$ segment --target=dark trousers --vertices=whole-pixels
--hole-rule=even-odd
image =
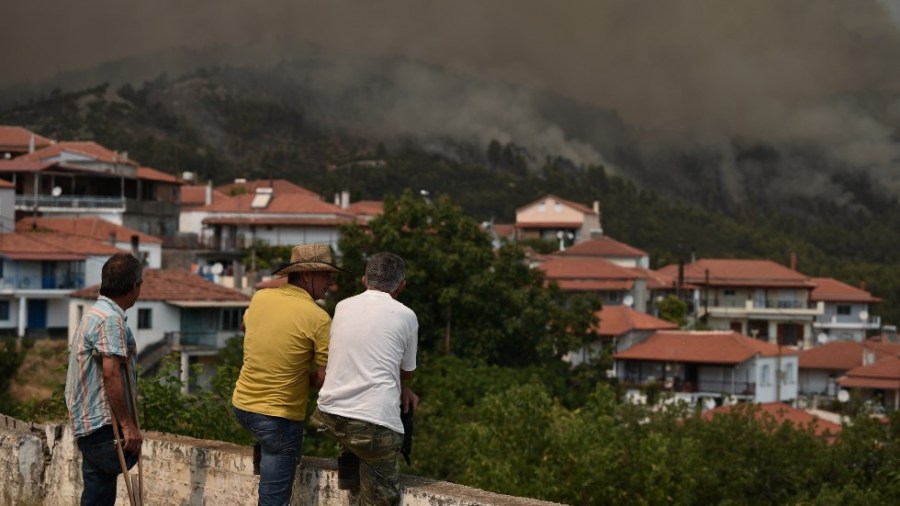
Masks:
[[[106,505],[113,506],[116,500],[117,476],[123,472],[118,458],[112,425],[106,425],[89,435],[77,438],[77,444],[82,454],[82,471],[84,486],[80,502],[81,506],[100,505]],[[126,464],[129,469],[138,461],[137,456],[126,452],[125,456]]]

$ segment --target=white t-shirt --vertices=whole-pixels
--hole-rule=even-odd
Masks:
[[[346,299],[338,303],[333,317],[325,382],[319,393],[318,407],[322,412],[365,421],[387,427],[399,433],[404,433],[400,417],[400,370],[413,371],[416,365],[418,322],[415,313],[409,308],[394,299],[387,293],[375,290],[368,290],[360,294]]]

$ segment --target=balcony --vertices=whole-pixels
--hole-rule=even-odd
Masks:
[[[66,211],[78,208],[103,209],[116,209],[124,212],[126,199],[121,197],[89,196],[61,196],[55,197],[51,195],[16,195],[16,209],[22,211],[31,211],[37,208],[44,212],[50,212],[55,210],[62,211]]]
[[[214,350],[218,349],[218,337],[219,333],[216,331],[199,331],[179,332],[167,332],[164,339],[171,344],[173,350],[178,350],[192,349],[197,350]]]
[[[842,330],[856,330],[860,329],[871,330],[877,330],[881,328],[881,320],[880,316],[872,316],[862,319],[857,316],[841,315],[832,315],[830,318],[826,317],[813,323],[813,327],[817,329]]]
[[[700,300],[700,316],[708,315],[715,318],[746,318],[752,316],[758,317],[763,316],[812,317],[824,315],[824,302],[813,302],[801,300],[771,300],[759,301],[753,300],[735,301],[734,300]]]
[[[85,281],[84,274],[69,274],[61,276],[9,276],[0,278],[0,289],[14,292],[20,290],[77,290],[85,287]]]

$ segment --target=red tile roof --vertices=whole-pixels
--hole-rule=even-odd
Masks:
[[[839,424],[817,417],[805,411],[791,407],[783,403],[772,402],[755,405],[751,404],[740,404],[732,406],[722,406],[706,412],[702,415],[704,419],[710,420],[717,416],[721,416],[726,414],[743,410],[753,410],[756,420],[774,419],[779,425],[790,422],[794,428],[801,430],[812,430],[816,436],[833,436],[840,432],[842,428]]]
[[[52,144],[52,140],[37,134],[19,126],[0,125],[0,151],[11,151],[24,152],[28,150],[33,136],[35,147],[38,148]]]
[[[801,352],[799,359],[799,369],[817,369],[846,371],[862,365],[866,348],[863,343],[851,341],[833,341]]]
[[[137,177],[140,179],[180,184],[184,182],[178,177],[149,167],[138,167],[137,172]]]
[[[195,210],[215,213],[241,213],[264,214],[270,213],[275,214],[293,213],[300,214],[325,214],[352,217],[339,207],[315,197],[300,193],[280,193],[276,191],[272,196],[267,206],[263,208],[252,208],[251,204],[256,196],[255,193],[244,194],[225,199],[220,202],[215,202],[207,206],[201,207]]]
[[[2,179],[0,179],[0,188],[15,188],[15,184],[9,181]]]
[[[861,302],[872,303],[881,302],[880,298],[874,297],[867,291],[852,286],[832,278],[811,278],[816,286],[811,293],[810,300],[815,301],[838,302]]]
[[[894,390],[900,389],[900,357],[893,356],[876,362],[867,366],[858,367],[847,372],[847,374],[837,380],[838,384],[845,388],[860,388]]]
[[[242,182],[234,182],[218,186],[215,189],[228,196],[234,196],[241,192],[250,194],[254,194],[258,188],[272,188],[275,194],[294,194],[298,193],[317,198],[321,200],[321,195],[299,185],[283,179],[264,179],[262,180],[254,180]]]
[[[493,228],[498,237],[509,238],[514,237],[515,229],[515,224],[498,224],[494,223]]]
[[[621,335],[633,330],[654,330],[677,329],[678,325],[634,310],[628,307],[621,305],[607,305],[596,313],[600,321],[599,325],[596,331],[598,335],[606,337],[612,337]]]
[[[516,209],[517,213],[522,210],[532,206],[542,201],[549,200],[555,200],[562,204],[577,210],[585,214],[596,215],[593,208],[574,202],[557,197],[551,194],[548,194],[527,204]]]
[[[640,274],[631,269],[619,266],[608,260],[600,257],[568,257],[552,256],[538,267],[545,272],[547,278],[559,281],[563,279],[583,279],[624,280],[631,281],[641,278]]]
[[[350,204],[346,211],[358,216],[362,215],[365,216],[377,216],[383,214],[383,201],[367,200],[362,200]]]
[[[634,285],[634,281],[622,280],[578,280],[564,279],[558,280],[554,279],[561,290],[568,291],[621,291],[630,290]]]
[[[767,356],[775,356],[779,354],[779,346],[741,335],[732,331],[659,331],[644,341],[613,356],[619,360],[634,360],[697,363],[732,364],[742,363],[756,355]],[[781,355],[796,355],[797,351],[781,347]]]
[[[203,206],[207,205],[206,200],[207,185],[185,185],[181,187],[180,197],[182,206]],[[230,197],[216,189],[211,189],[211,203],[218,203]]]
[[[63,141],[49,146],[26,155],[23,155],[17,159],[29,161],[44,161],[50,159],[55,159],[60,156],[62,152],[67,152],[74,153],[93,158],[101,162],[125,164],[136,166],[138,165],[135,161],[128,159],[126,155],[118,153],[92,141]]]
[[[355,221],[349,217],[317,218],[300,216],[294,217],[273,217],[262,215],[257,216],[213,216],[202,219],[202,223],[206,225],[221,225],[225,224],[230,225],[285,225],[319,227],[334,227]]]
[[[684,270],[685,281],[691,283],[703,286],[724,286],[747,287],[751,286],[764,287],[777,287],[814,288],[815,284],[805,275],[769,260],[725,259],[703,259],[685,265]],[[669,264],[658,271],[664,274],[674,276],[678,276],[678,264]]]
[[[53,231],[74,236],[89,238],[102,242],[108,242],[111,234],[115,234],[117,242],[130,242],[132,236],[137,235],[141,243],[154,244],[162,244],[162,239],[98,218],[72,218],[40,217],[35,220],[31,218],[23,218],[16,223],[16,231],[25,233],[34,230],[33,226],[36,225],[38,231]]]
[[[26,160],[22,160],[22,157],[18,157],[10,160],[0,160],[0,173],[33,172],[39,172],[55,164],[52,162],[47,162]]]
[[[171,303],[204,301],[233,302],[245,302],[249,303],[250,297],[236,290],[218,285],[186,270],[172,269],[144,269],[140,300],[147,301],[162,301]],[[84,289],[72,292],[69,296],[83,298],[96,298],[99,294],[99,284]]]
[[[557,255],[568,256],[589,256],[612,257],[646,257],[647,253],[631,246],[613,239],[607,236],[603,236],[594,238],[575,244],[569,247],[564,251],[556,253]]]
[[[18,232],[0,234],[0,255],[10,259],[19,260],[75,260],[84,259],[86,255],[111,255],[123,251],[110,245],[86,238],[49,232]]]
[[[579,220],[575,220],[571,221],[564,221],[550,222],[546,221],[532,222],[516,222],[515,227],[519,229],[528,229],[559,228],[565,229],[576,228],[580,228],[583,224],[583,222]]]

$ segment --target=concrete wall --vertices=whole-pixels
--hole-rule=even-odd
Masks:
[[[146,504],[169,506],[239,504],[256,504],[258,479],[252,472],[252,449],[233,444],[148,432],[144,440],[142,465]],[[68,425],[54,424],[41,425],[24,423],[0,414],[0,504],[63,506],[78,505],[82,486],[80,454]],[[547,506],[553,503],[501,495],[448,483],[409,476],[402,476],[402,506]],[[298,469],[292,505],[331,506],[357,504],[356,498],[337,487],[336,464],[334,460],[304,457]],[[118,505],[128,505],[124,481],[119,479]]]

